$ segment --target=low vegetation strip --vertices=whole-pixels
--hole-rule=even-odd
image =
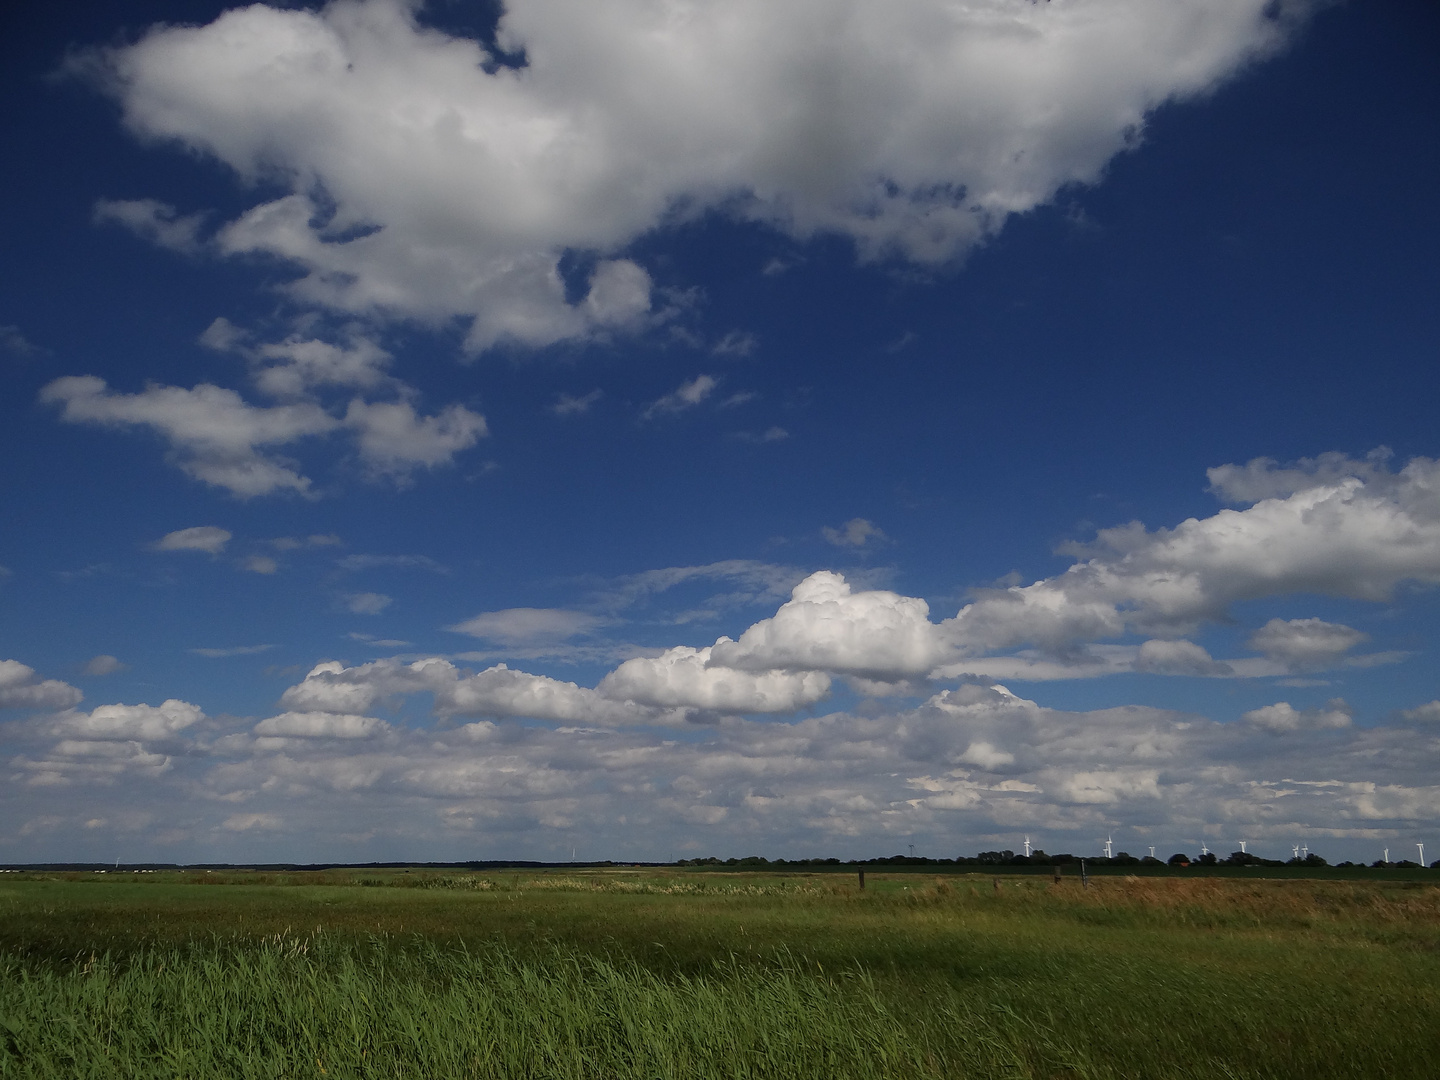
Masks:
[[[419,874],[329,871],[321,875],[154,875],[143,881],[96,875],[13,877],[0,884],[0,1077],[492,1077],[541,1078],[942,1077],[1128,1079],[1433,1078],[1440,1055],[1440,886],[1418,882],[1110,878],[1095,880],[871,874],[863,891],[853,877],[675,872]]]
[[[709,975],[666,979],[633,964],[559,950],[544,960],[522,960],[500,947],[474,952],[425,946],[363,950],[325,935],[228,945],[145,951],[121,961],[99,956],[63,966],[24,966],[13,957],[0,962],[0,1017],[4,1076],[137,1077],[465,1077],[486,1078],[925,1077],[945,1075],[941,1060],[899,1020],[863,974],[826,976],[790,962],[762,968],[721,960]]]

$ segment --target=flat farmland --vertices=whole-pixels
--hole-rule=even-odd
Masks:
[[[1210,877],[1066,877],[870,873],[863,892],[853,875],[611,870],[227,872],[8,874],[0,878],[0,1076],[273,1077],[1434,1077],[1440,1054],[1440,888],[1421,874],[1360,880]]]

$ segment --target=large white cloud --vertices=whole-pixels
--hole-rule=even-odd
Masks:
[[[88,713],[67,710],[46,718],[32,730],[50,744],[39,757],[18,756],[10,763],[19,770],[12,778],[23,781],[27,787],[69,787],[78,782],[113,784],[129,776],[158,777],[172,768],[172,752],[185,742],[205,716],[198,706],[176,699],[167,699],[160,706],[112,704],[99,706]]]
[[[166,739],[196,724],[204,718],[204,714],[198,706],[176,699],[168,699],[159,706],[113,704],[100,706],[88,713],[63,714],[55,719],[53,726],[55,732],[92,740],[128,740],[151,741]]]
[[[752,713],[789,712],[821,700],[830,690],[830,676],[818,671],[742,671],[709,664],[712,648],[697,649],[683,646],[669,649],[658,657],[629,659],[605,677],[596,689],[607,698],[663,707],[686,707],[714,711]]]
[[[881,590],[854,593],[841,574],[821,570],[794,587],[791,598],[772,617],[750,626],[736,642],[722,637],[712,648],[709,661],[715,665],[752,671],[776,669],[833,671],[887,679],[923,675],[933,669],[944,653],[937,625],[929,621],[927,604],[923,600]]]
[[[252,6],[228,12],[206,27],[157,26],[136,43],[91,55],[89,63],[120,100],[130,129],[213,155],[248,179],[263,177],[290,190],[223,226],[210,243],[221,252],[274,254],[302,270],[291,290],[301,299],[338,309],[434,320],[468,317],[475,350],[508,339],[535,346],[638,324],[652,308],[650,277],[618,253],[634,238],[670,220],[717,206],[801,236],[827,230],[852,237],[865,256],[894,254],[929,264],[953,258],[1068,184],[1094,182],[1113,155],[1134,144],[1150,111],[1167,100],[1204,93],[1249,61],[1274,51],[1310,5],[1302,0],[1195,0],[1171,5],[1119,0],[1025,4],[1005,0],[893,2],[624,0],[599,5],[567,0],[511,0],[498,28],[502,47],[525,56],[521,69],[495,65],[478,44],[419,25],[416,0],[336,0],[319,11]],[[105,203],[101,214],[185,251],[197,246],[198,218],[150,200]],[[599,254],[585,297],[570,303],[557,264],[567,248]]]
[[[433,695],[435,712],[442,716],[519,717],[574,724],[618,725],[684,722],[685,712],[606,697],[587,687],[496,665],[477,673],[468,673],[442,658],[431,658],[407,664],[385,659],[349,668],[333,660],[317,665],[302,682],[285,690],[280,703],[291,712],[360,714],[381,702],[420,692]]]

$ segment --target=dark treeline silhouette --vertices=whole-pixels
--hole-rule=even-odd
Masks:
[[[677,866],[729,868],[809,868],[846,867],[941,867],[970,866],[987,868],[1032,866],[1043,867],[1078,865],[1083,860],[1087,867],[1116,867],[1185,868],[1190,866],[1265,867],[1293,867],[1322,868],[1332,865],[1316,852],[1286,860],[1266,859],[1251,853],[1237,851],[1223,858],[1212,852],[1193,857],[1179,852],[1164,860],[1150,856],[1137,857],[1122,851],[1111,857],[1062,853],[1052,855],[1037,849],[1028,856],[1007,850],[984,851],[972,856],[959,856],[952,859],[905,855],[843,860],[834,858],[792,859],[769,859],[759,856],[722,859],[713,857],[679,860]],[[1420,868],[1421,864],[1409,860],[1387,863],[1377,860],[1371,867]],[[1347,862],[1334,864],[1338,867],[1363,867],[1367,864]],[[1430,867],[1440,869],[1440,860],[1436,860]]]
[[[1088,868],[1120,867],[1187,868],[1191,866],[1324,868],[1332,865],[1316,852],[1286,860],[1266,859],[1251,853],[1237,851],[1223,858],[1213,851],[1195,857],[1179,852],[1164,860],[1150,856],[1136,857],[1122,851],[1110,857],[1062,853],[1052,855],[1036,848],[1029,857],[1007,849],[951,858],[899,855],[843,860],[838,858],[768,859],[762,856],[682,859],[674,862],[641,862],[625,860],[562,861],[508,860],[476,860],[449,862],[197,863],[78,863],[56,862],[0,865],[0,870],[15,872],[111,872],[161,871],[184,872],[227,871],[289,872],[340,870],[460,870],[483,871],[507,869],[553,870],[615,867],[678,867],[728,869],[826,869],[846,867],[978,867],[992,869],[1003,867],[1063,867],[1084,862]],[[1421,869],[1423,864],[1410,860],[1387,862],[1379,860],[1369,864],[1346,861],[1333,864],[1337,868],[1376,868]],[[1440,870],[1440,859],[1428,865]]]

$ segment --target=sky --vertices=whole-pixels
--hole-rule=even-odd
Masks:
[[[1150,853],[1313,850],[1335,861],[1440,855],[1440,438],[1440,267],[1440,10],[1419,0],[1335,4],[1292,0],[888,0],[337,1],[232,7],[202,0],[10,5],[0,17],[0,501],[0,862],[775,858],[969,855],[985,849]]]

